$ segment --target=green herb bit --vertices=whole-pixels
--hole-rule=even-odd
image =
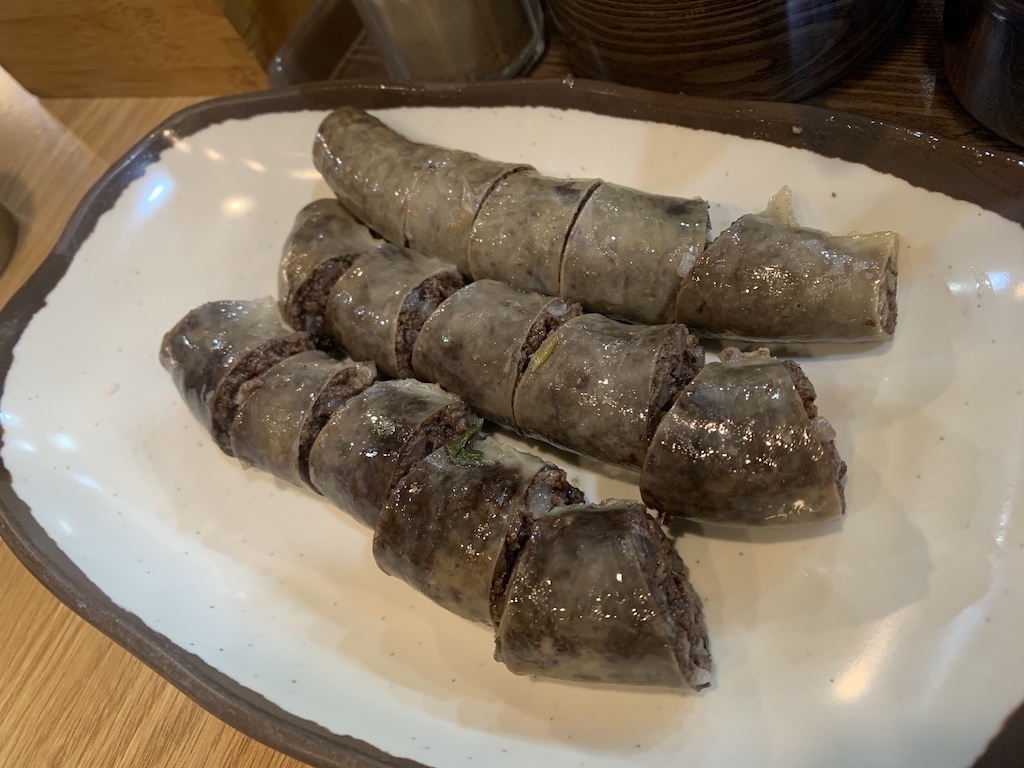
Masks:
[[[452,463],[458,466],[480,466],[483,462],[483,455],[482,451],[471,449],[466,449],[454,456],[450,456]]]
[[[529,367],[531,371],[535,371],[546,362],[553,352],[558,343],[556,337],[553,335],[548,338],[531,358]]]
[[[483,425],[482,419],[470,425],[462,434],[448,442],[445,447],[448,458],[454,464],[458,466],[479,466],[483,460],[483,452],[467,447],[472,444],[478,436]]]

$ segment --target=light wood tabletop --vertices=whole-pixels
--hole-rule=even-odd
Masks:
[[[293,768],[304,765],[224,725],[54,598],[17,560],[5,544],[0,543],[0,720],[0,766],[7,768],[97,768],[167,766],[236,766],[240,768]],[[0,304],[5,303],[51,250],[78,201],[106,168],[160,121],[202,98],[121,98],[48,100],[42,104],[0,69],[0,202],[13,213],[21,226],[19,247],[0,281]]]
[[[289,768],[302,765],[221,723],[55,599],[0,542],[0,746],[0,766],[15,768],[92,768],[168,766],[190,767]],[[200,98],[124,98],[36,100],[0,69],[0,200],[22,224],[19,247],[0,281],[0,305],[6,302],[47,255],[79,199],[112,162],[160,121]],[[954,103],[936,68],[937,27],[933,18],[924,26],[913,27],[880,53],[875,62],[837,86],[807,100],[811,103],[867,114],[960,138],[981,148],[1019,152],[978,126]],[[362,47],[346,72],[352,76],[380,71]],[[563,65],[555,49],[535,74],[557,74]],[[936,2],[921,3],[918,7],[935,8]]]

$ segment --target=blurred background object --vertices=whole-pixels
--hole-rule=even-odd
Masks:
[[[6,269],[13,255],[17,245],[19,228],[17,221],[13,215],[4,205],[0,204],[0,272]]]
[[[910,4],[907,0],[548,0],[548,20],[566,44],[573,73],[581,77],[609,80],[642,88],[703,96],[796,101],[841,77],[870,55],[901,22]]]
[[[461,82],[513,77],[523,74],[535,64],[544,49],[543,14],[538,0],[353,0],[356,10],[382,58],[390,77],[397,80]]]
[[[952,88],[960,102],[975,118],[1006,139],[1024,146],[1024,0],[946,0],[943,27],[945,72]]]
[[[59,97],[209,95],[266,88],[266,68],[311,4],[313,0],[74,0],[1,0],[0,5],[0,65],[34,95]]]
[[[302,83],[335,79],[341,76],[350,53],[366,35],[361,22],[350,0],[314,0],[309,10],[296,24],[287,38],[274,56],[268,70],[268,80],[270,87],[283,87]]]

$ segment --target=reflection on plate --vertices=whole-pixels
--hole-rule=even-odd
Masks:
[[[2,397],[5,537],[51,589],[221,717],[286,751],[322,765],[350,764],[353,754],[387,765],[397,756],[434,766],[617,765],[969,765],[1024,695],[1024,671],[1018,663],[1024,574],[1024,400],[1018,334],[1024,323],[1024,228],[993,213],[854,163],[759,140],[665,123],[747,132],[733,108],[595,85],[542,83],[428,90],[343,86],[219,101],[184,113],[109,176],[82,208],[52,259],[5,313],[13,327],[32,319],[17,341]],[[381,108],[376,114],[411,137],[534,165],[547,174],[599,177],[656,192],[709,199],[715,229],[762,205],[784,182],[793,188],[798,217],[808,225],[837,232],[894,229],[902,233],[900,319],[893,343],[869,348],[818,347],[802,360],[850,467],[847,516],[842,525],[784,535],[686,530],[677,544],[705,601],[716,664],[714,687],[698,696],[581,686],[514,677],[491,659],[491,634],[441,610],[375,569],[368,532],[312,495],[243,469],[220,453],[191,418],[156,359],[161,335],[187,310],[209,300],[273,294],[279,251],[297,209],[327,191],[309,162],[311,139],[328,105],[347,102]],[[823,113],[783,105],[761,108],[756,136],[804,142],[825,152],[843,129]],[[633,476],[559,456],[590,497],[638,497]],[[998,189],[982,179],[954,191],[1006,211]],[[915,137],[904,133],[889,151],[896,169],[912,166]],[[913,180],[937,186],[934,164]],[[968,171],[951,155],[949,178]],[[835,142],[850,160],[858,144]],[[899,132],[875,125],[876,139]]]

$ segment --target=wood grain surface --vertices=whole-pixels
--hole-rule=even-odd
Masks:
[[[295,768],[301,764],[238,733],[204,711],[53,598],[12,555],[5,545],[0,544],[0,745],[0,766],[15,768],[147,768],[151,766],[183,768]],[[0,149],[0,203],[11,210],[21,226],[21,240],[10,265],[0,278],[0,303],[6,302],[48,253],[81,196],[105,168],[162,119],[198,98],[66,99],[38,102],[0,69]],[[959,107],[943,81],[937,36],[939,0],[918,0],[907,25],[884,45],[875,57],[842,82],[806,100],[811,104],[861,113],[957,139],[980,148],[1015,153],[1024,161],[1024,152],[983,129]],[[340,71],[342,76],[383,78],[383,67],[365,41],[350,52]],[[560,76],[570,73],[563,49],[554,41],[534,76]]]
[[[222,0],[243,26],[239,32],[214,0],[5,0],[0,3],[0,64],[33,93],[45,96],[97,96],[219,94],[265,87],[265,66],[247,44],[246,35],[257,46],[263,43],[258,22],[245,23],[241,15],[258,0]]]
[[[269,748],[223,724],[64,606],[30,575],[5,544],[0,542],[0,719],[0,765],[4,768],[297,768],[303,764]],[[40,103],[0,69],[0,149],[0,203],[14,214],[22,229],[22,239],[9,267],[0,278],[0,303],[5,303],[52,248],[78,201],[103,171],[160,121],[200,98],[76,99]]]

